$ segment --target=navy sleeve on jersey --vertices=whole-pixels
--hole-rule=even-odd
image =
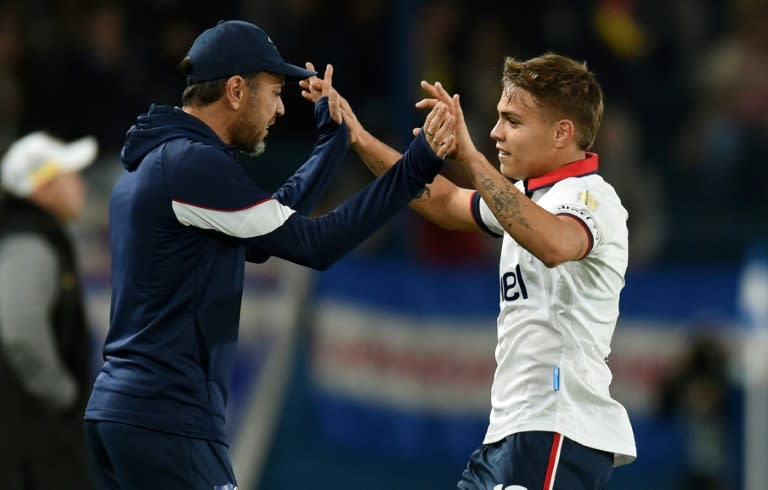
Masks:
[[[322,97],[315,106],[319,137],[312,154],[309,158],[274,195],[277,200],[293,209],[299,214],[308,215],[312,210],[332,179],[336,174],[348,149],[348,130],[345,124],[338,125],[331,117],[327,97]]]
[[[254,248],[252,257],[273,255],[320,270],[327,268],[358,245],[384,224],[421,191],[425,185],[431,182],[442,167],[443,161],[435,155],[424,138],[423,134],[418,135],[398,163],[336,209],[320,217],[312,219],[296,214],[291,215],[284,225],[267,234],[247,240]]]

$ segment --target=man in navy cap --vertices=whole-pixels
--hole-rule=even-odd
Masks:
[[[260,154],[270,126],[286,112],[280,95],[286,79],[305,79],[316,76],[309,62],[306,69],[286,63],[268,36],[259,27],[243,21],[227,21],[203,32],[194,42],[181,66],[188,79],[180,108],[153,105],[129,131],[121,155],[126,169],[114,188],[110,205],[110,235],[112,258],[112,292],[110,328],[104,346],[104,363],[97,377],[85,416],[90,456],[101,488],[145,490],[235,488],[236,481],[227,451],[224,416],[236,347],[245,261],[262,262],[273,256],[318,269],[325,269],[372,234],[430,183],[442,166],[451,141],[429,142],[420,134],[393,168],[334,210],[317,218],[307,217],[347,151],[349,134],[340,110],[340,98],[331,85],[332,66],[313,87],[319,138],[310,159],[273,195],[255,186],[235,160],[236,151]],[[443,116],[446,128],[452,126],[452,116]]]

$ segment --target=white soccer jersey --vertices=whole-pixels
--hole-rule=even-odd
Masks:
[[[582,260],[567,262],[552,268],[547,267],[506,233],[484,201],[476,194],[473,203],[473,213],[479,225],[492,234],[503,237],[500,264],[500,313],[498,317],[498,342],[495,354],[497,364],[492,387],[492,406],[489,426],[484,443],[492,443],[514,433],[526,431],[554,431],[586,446],[615,453],[615,466],[631,462],[636,456],[634,437],[627,413],[622,405],[611,397],[609,387],[612,377],[607,361],[612,337],[618,316],[619,294],[623,286],[628,257],[627,214],[612,186],[597,175],[598,156],[589,153],[586,159],[570,164],[542,177],[519,182],[515,185],[552,214],[571,214],[582,222],[592,238],[592,248]]]

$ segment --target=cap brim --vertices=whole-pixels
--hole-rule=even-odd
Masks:
[[[272,72],[283,75],[289,78],[300,79],[305,79],[317,75],[317,72],[305,69],[295,65],[284,63],[284,64],[273,68],[268,70]]]
[[[98,145],[96,139],[90,135],[66,144],[62,144],[56,159],[62,169],[70,171],[79,171],[87,167],[95,160],[98,149]]]

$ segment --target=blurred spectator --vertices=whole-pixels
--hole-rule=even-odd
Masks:
[[[672,208],[688,223],[676,237],[681,256],[695,244],[701,259],[718,256],[739,259],[747,242],[765,236],[768,231],[765,217],[768,213],[768,202],[764,197],[768,168],[764,163],[768,157],[768,38],[768,6],[761,6],[744,13],[738,28],[717,42],[704,56],[692,78],[691,92],[695,94],[695,104],[681,133],[671,169],[675,180],[686,182],[686,186],[679,186]],[[721,233],[715,238],[709,232],[708,224],[719,222]],[[706,214],[699,212],[703,203],[709,203]]]
[[[464,73],[472,73],[473,76],[464,78],[461,89],[462,102],[465,106],[465,117],[470,132],[477,135],[475,144],[491,161],[495,161],[497,152],[494,141],[489,135],[497,116],[496,106],[498,101],[497,93],[502,80],[499,74],[499,67],[503,65],[504,58],[517,50],[507,42],[505,27],[499,18],[477,18],[472,25],[468,42],[468,55],[462,60],[461,68]]]
[[[0,120],[0,152],[4,151],[16,136],[18,119],[22,109],[23,101],[21,88],[17,73],[17,63],[23,54],[21,41],[19,33],[19,17],[13,3],[6,3],[0,7],[0,113],[4,116]]]
[[[88,10],[81,21],[79,42],[71,60],[70,69],[73,73],[73,79],[80,80],[77,89],[88,96],[78,100],[79,107],[73,108],[79,116],[72,124],[70,130],[76,134],[87,132],[95,134],[104,153],[117,153],[123,143],[126,130],[134,121],[135,115],[143,109],[148,88],[145,60],[129,49],[124,16],[124,8],[119,2],[104,2]]]
[[[700,335],[691,340],[690,350],[677,369],[673,371],[660,387],[659,413],[664,416],[677,418],[685,427],[686,465],[684,469],[683,480],[678,488],[682,490],[727,490],[726,473],[728,462],[727,417],[726,408],[728,387],[727,372],[727,357],[719,339],[712,335]]]
[[[493,149],[493,142],[489,135],[495,115],[496,95],[500,85],[499,68],[503,62],[503,31],[493,29],[493,23],[484,24],[479,20],[473,23],[469,39],[465,40],[462,22],[464,11],[459,1],[426,1],[421,8],[411,42],[415,75],[409,93],[415,102],[425,96],[418,85],[418,80],[434,81],[439,79],[449,91],[458,91],[466,83],[470,120],[481,121],[487,126],[478,132],[477,144],[480,149]],[[416,215],[412,215],[407,218],[413,231],[410,245],[420,261],[432,265],[448,265],[453,264],[470,265],[489,264],[496,260],[495,247],[492,240],[480,234],[448,231]],[[472,186],[462,167],[449,159],[440,173],[459,186],[467,188]],[[463,56],[467,43],[470,56]],[[471,77],[462,77],[462,73],[473,73]],[[375,135],[380,132],[371,128]]]
[[[374,133],[400,144],[408,139],[407,129],[419,122],[410,104],[422,96],[416,84],[420,78],[443,80],[448,89],[462,94],[468,122],[483,152],[494,152],[481,122],[493,107],[483,102],[498,88],[495,73],[502,55],[530,57],[552,49],[589,62],[601,79],[611,108],[623,104],[627,112],[619,116],[631,124],[641,140],[633,152],[642,174],[659,176],[675,189],[651,191],[662,195],[666,225],[653,229],[655,219],[644,215],[657,201],[636,204],[634,236],[645,235],[632,249],[637,262],[737,262],[748,239],[768,234],[768,202],[761,198],[768,167],[757,163],[768,157],[766,110],[768,103],[765,1],[681,0],[566,0],[518,5],[476,0],[469,16],[466,4],[453,0],[374,2],[294,0],[278,3],[229,0],[199,5],[181,0],[100,0],[94,3],[83,0],[4,2],[0,12],[0,105],[5,117],[0,125],[0,150],[21,133],[40,128],[66,140],[87,132],[96,135],[105,155],[116,153],[129,126],[146,101],[175,104],[180,82],[174,65],[193,34],[213,19],[245,17],[269,28],[287,60],[300,64],[309,59],[319,66],[331,61],[337,69],[335,82]],[[302,104],[296,90],[285,90],[286,108],[294,117],[274,131],[271,157],[295,161],[299,138],[311,143],[311,113],[293,110]],[[447,242],[411,219],[397,219],[388,232],[406,253],[423,254],[424,238],[438,244]],[[343,195],[363,182],[367,174],[355,160],[329,193]],[[444,173],[461,185],[465,177],[449,163]],[[726,227],[716,240],[709,231],[713,220]],[[110,166],[108,157],[88,172]],[[717,203],[701,213],[701,202]],[[389,247],[377,247],[375,253],[387,253]]]
[[[463,15],[461,4],[455,1],[438,1],[434,0],[425,3],[419,12],[420,20],[414,30],[411,45],[415,53],[412,61],[419,71],[413,86],[413,93],[417,100],[423,95],[416,82],[420,80],[426,80],[432,82],[439,79],[450,92],[456,91],[460,74],[456,61],[461,59],[461,47],[459,31]]]
[[[634,267],[650,265],[658,258],[665,238],[665,227],[663,211],[665,207],[665,194],[663,184],[654,167],[641,158],[642,134],[630,111],[618,105],[607,108],[601,130],[594,145],[601,158],[601,173],[607,181],[613,185],[629,214],[628,224],[629,232],[629,264]]]
[[[193,22],[182,15],[169,16],[167,21],[158,26],[159,32],[155,33],[157,38],[156,49],[152,50],[148,57],[148,62],[151,66],[150,71],[153,75],[150,81],[150,100],[155,103],[173,105],[180,105],[179,94],[183,92],[184,86],[184,80],[178,67],[178,61],[184,58],[188,49],[197,34],[198,30]]]
[[[122,145],[127,128],[134,122],[135,115],[143,109],[148,85],[145,57],[133,51],[128,44],[123,5],[116,1],[103,1],[94,5],[80,6],[79,15],[74,19],[67,16],[72,14],[59,11],[61,35],[71,35],[60,45],[38,54],[41,59],[27,60],[25,74],[28,104],[25,114],[25,128],[44,128],[56,136],[68,139],[84,133],[94,134],[104,154],[117,153]]]
[[[97,149],[95,139],[91,137],[66,145],[40,131],[26,136],[12,145],[0,163],[2,186],[0,205],[0,359],[0,393],[4,394],[0,408],[0,430],[5,441],[0,447],[0,480],[4,489],[12,490],[89,489],[84,441],[83,414],[91,380],[90,341],[73,244],[64,224],[81,214],[84,203],[84,185],[78,172],[94,160]]]

